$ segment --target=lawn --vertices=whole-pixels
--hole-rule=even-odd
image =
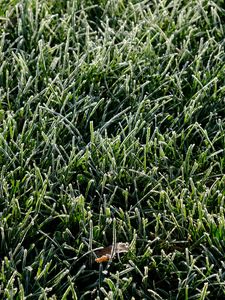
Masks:
[[[225,299],[225,70],[225,6],[223,0],[143,0],[0,0],[0,299],[24,300],[47,299],[114,299],[195,300]],[[96,248],[114,245],[119,242],[129,243],[128,252],[119,254],[105,262],[96,263]]]

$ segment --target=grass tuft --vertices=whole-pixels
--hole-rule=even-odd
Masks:
[[[108,1],[0,0],[0,299],[172,299],[223,299],[225,294],[224,231],[225,170],[224,65],[225,58],[224,43],[224,1],[168,1],[164,0],[154,1]],[[96,264],[94,249],[119,242],[129,242],[129,252],[102,264]]]

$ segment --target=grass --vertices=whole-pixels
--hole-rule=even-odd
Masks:
[[[110,299],[225,299],[225,220],[224,216],[225,184],[225,123],[224,112],[225,86],[224,73],[225,69],[224,26],[225,9],[223,1],[170,1],[100,0],[96,1],[12,0],[8,1],[0,0],[0,240],[0,299]],[[111,262],[98,265],[94,260],[93,249],[117,242],[130,242],[130,251]]]

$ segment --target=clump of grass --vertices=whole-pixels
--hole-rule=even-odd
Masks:
[[[0,16],[0,234],[0,299],[132,299],[211,299],[224,297],[224,234],[225,164],[224,159],[225,137],[224,106],[224,9],[222,1],[94,1],[13,0],[1,1]],[[105,264],[96,265],[93,249],[117,242],[130,242],[129,252]]]

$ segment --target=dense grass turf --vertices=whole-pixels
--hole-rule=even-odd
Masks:
[[[224,215],[225,185],[225,94],[224,1],[196,0],[192,1],[164,0],[147,1],[123,0],[68,0],[1,0],[0,11],[0,256],[0,299],[214,299],[225,299],[225,219]],[[130,251],[111,262],[98,265],[92,250],[101,246],[106,246],[116,242],[130,242]]]

